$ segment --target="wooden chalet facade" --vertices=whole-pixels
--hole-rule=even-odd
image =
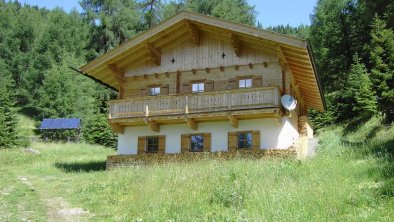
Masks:
[[[300,120],[305,121],[308,107],[324,111],[324,101],[309,46],[304,40],[190,12],[182,12],[120,45],[81,67],[81,72],[117,89],[119,93],[119,98],[109,102],[109,121],[112,127],[118,134],[118,154],[159,153],[174,153],[204,151],[254,150],[275,148],[285,149],[293,145],[299,135],[298,124]],[[283,109],[280,100],[283,94],[293,95],[298,101],[297,109],[289,113]]]

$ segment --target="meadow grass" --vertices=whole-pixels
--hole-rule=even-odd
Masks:
[[[105,160],[107,155],[114,154],[115,150],[83,144],[54,144],[34,143],[32,147],[40,151],[40,155],[29,154],[20,149],[0,150],[0,213],[0,221],[19,221],[23,219],[34,221],[51,220],[48,207],[48,200],[59,197],[63,198],[72,207],[80,207],[89,212],[83,219],[93,221],[389,221],[394,218],[393,165],[392,158],[389,154],[394,144],[394,127],[382,127],[376,118],[350,133],[340,126],[325,129],[320,134],[321,143],[315,158],[303,161],[292,159],[261,159],[211,160],[207,158],[193,163],[176,163],[109,170],[105,171]],[[28,186],[20,181],[20,177],[26,177],[32,185]],[[378,128],[372,135],[368,136],[374,128]]]

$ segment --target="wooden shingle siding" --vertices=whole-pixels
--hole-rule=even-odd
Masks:
[[[146,88],[143,88],[139,90],[139,95],[142,96],[147,96],[148,95],[147,92],[148,92]]]
[[[230,79],[229,78],[226,89],[229,90],[233,89],[237,89],[238,87],[238,80],[234,78]]]
[[[209,92],[214,90],[214,81],[212,80],[207,81],[205,83],[204,90],[205,92]]]
[[[256,87],[261,87],[262,85],[262,76],[255,76],[254,78],[253,76],[252,83],[253,85],[251,86]]]
[[[160,91],[160,95],[168,95],[169,93],[169,85],[163,85],[162,87],[161,85]]]
[[[182,91],[181,89],[182,94],[187,94],[191,93],[192,89],[191,91],[191,84],[189,83],[183,83],[182,86]]]

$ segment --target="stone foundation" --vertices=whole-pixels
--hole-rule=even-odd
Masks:
[[[107,157],[106,166],[107,169],[112,169],[118,167],[128,167],[144,165],[149,165],[169,163],[194,162],[203,159],[228,160],[232,159],[247,158],[253,159],[266,158],[276,157],[283,158],[294,158],[298,155],[294,148],[289,149],[267,149],[256,151],[246,151],[224,152],[192,152],[171,154],[147,153],[140,154],[134,155],[111,155]]]

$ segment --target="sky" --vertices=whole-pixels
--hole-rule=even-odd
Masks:
[[[317,0],[247,0],[250,5],[255,5],[255,10],[258,12],[257,19],[264,27],[280,25],[286,25],[297,26],[302,24],[306,25],[310,25],[310,17],[317,2]],[[75,7],[78,11],[82,10],[78,2],[80,0],[19,0],[23,3],[26,3],[32,5],[37,5],[40,7],[44,7],[49,9],[53,9],[57,6],[61,7],[68,12]]]

